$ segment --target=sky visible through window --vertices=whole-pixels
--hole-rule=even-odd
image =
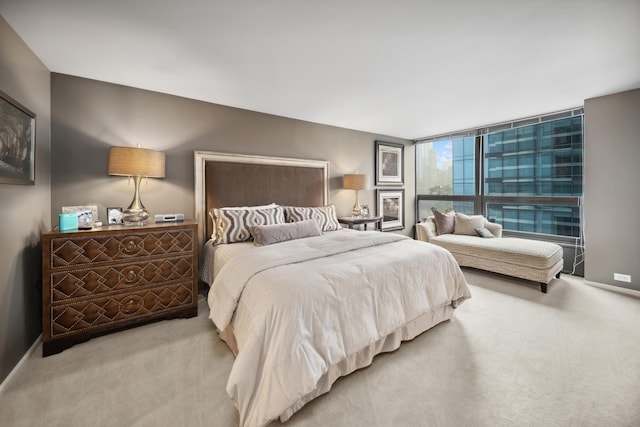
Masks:
[[[433,147],[436,152],[436,165],[438,169],[444,169],[450,165],[453,159],[453,145],[451,140],[442,140],[433,142]]]

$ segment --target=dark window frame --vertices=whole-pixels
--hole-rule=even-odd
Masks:
[[[494,132],[518,128],[570,117],[582,116],[582,126],[584,139],[584,109],[580,107],[573,109],[520,120],[508,123],[488,126],[476,129],[414,140],[414,144],[431,143],[440,140],[458,138],[462,135],[475,133],[475,195],[440,195],[420,194],[416,193],[415,211],[416,217],[420,221],[420,202],[431,201],[472,202],[474,207],[474,214],[487,215],[487,204],[541,205],[569,207],[575,208],[580,206],[582,196],[498,196],[485,194],[485,155],[484,144],[488,141],[487,134]],[[579,242],[580,236],[576,237],[525,231],[503,230],[504,236],[514,236],[540,240],[552,241],[563,245],[573,245]],[[415,159],[416,171],[418,167],[418,155]],[[418,186],[416,173],[416,191]]]

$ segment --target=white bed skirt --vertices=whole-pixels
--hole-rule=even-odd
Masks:
[[[349,356],[338,363],[329,367],[328,371],[319,379],[315,390],[298,400],[280,415],[280,420],[283,422],[287,420],[307,403],[319,396],[330,391],[333,383],[339,378],[347,375],[359,369],[369,366],[377,354],[394,351],[400,347],[401,343],[412,339],[431,328],[453,317],[455,311],[452,304],[436,306],[419,317],[409,322],[399,329],[356,353]],[[237,345],[231,326],[220,332],[220,338],[225,341],[234,354],[237,355]]]

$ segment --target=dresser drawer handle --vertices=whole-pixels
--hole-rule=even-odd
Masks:
[[[132,314],[138,312],[142,307],[142,297],[135,295],[133,295],[128,297],[120,303],[119,309],[121,313],[126,314]]]
[[[132,285],[144,280],[142,269],[139,265],[132,265],[131,266],[127,266],[119,273],[120,275],[119,279],[122,284],[128,285]]]
[[[130,283],[136,280],[137,279],[137,275],[133,270],[129,270],[126,275],[125,280],[126,282]]]
[[[121,243],[121,250],[123,254],[128,255],[134,255],[142,250],[142,242],[139,237],[133,236],[135,237],[130,237],[126,238],[126,240]]]

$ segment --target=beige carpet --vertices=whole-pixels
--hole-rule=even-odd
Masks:
[[[442,324],[407,343],[394,353],[378,356],[372,365],[336,382],[331,392],[308,404],[285,425],[294,426],[640,426],[640,299],[583,284],[580,279],[566,276],[551,283],[548,294],[541,294],[535,284],[465,269],[474,297],[460,308],[455,319]],[[239,418],[224,389],[233,358],[225,345],[217,337],[209,320],[207,303],[202,299],[198,318],[166,321],[98,338],[47,358],[41,358],[41,347],[27,360],[0,397],[0,426],[236,426]]]

